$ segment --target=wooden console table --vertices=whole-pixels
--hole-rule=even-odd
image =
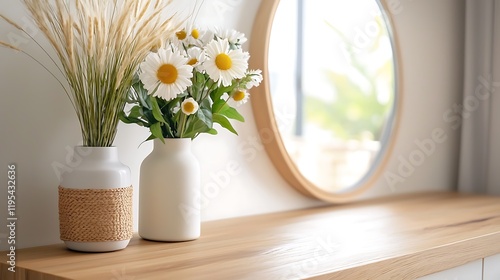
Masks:
[[[7,271],[5,251],[1,256],[1,279],[138,279],[289,279],[306,278],[329,279],[412,279],[500,253],[500,197],[465,195],[453,193],[426,193],[387,198],[347,205],[333,206],[254,216],[207,222],[202,224],[202,237],[196,241],[176,243],[149,242],[135,237],[125,250],[100,254],[71,252],[62,244],[17,250],[16,274]]]

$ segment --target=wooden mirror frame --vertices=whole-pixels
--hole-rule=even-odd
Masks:
[[[392,19],[387,14],[387,3],[383,0],[379,1],[385,21],[389,24],[388,29],[393,50],[395,79],[395,90],[396,94],[393,110],[391,114],[390,132],[374,163],[378,165],[371,168],[357,184],[339,193],[332,193],[321,189],[305,178],[288,154],[279,131],[274,112],[269,83],[268,55],[269,45],[273,21],[280,0],[262,0],[255,19],[251,35],[250,48],[251,57],[249,62],[252,68],[262,69],[263,80],[260,86],[254,89],[251,100],[252,108],[259,135],[269,157],[278,171],[289,184],[301,193],[310,197],[333,203],[343,203],[351,201],[372,186],[381,175],[392,153],[395,139],[398,133],[403,95],[401,76],[401,62],[397,40]]]

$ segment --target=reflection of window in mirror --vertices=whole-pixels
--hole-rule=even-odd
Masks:
[[[390,129],[385,129],[392,117],[395,99],[395,86],[393,54],[390,36],[378,3],[373,0],[342,1],[338,0],[297,0],[293,1],[281,1],[276,12],[271,33],[268,62],[270,79],[270,88],[276,120],[287,151],[297,167],[306,178],[321,189],[331,192],[339,192],[355,185],[368,175],[381,154]]]

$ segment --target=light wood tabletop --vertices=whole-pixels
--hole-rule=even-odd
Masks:
[[[329,279],[411,279],[454,267],[495,254],[500,253],[500,197],[469,195],[450,193],[424,193],[387,198],[344,205],[331,206],[208,222],[202,223],[202,235],[200,239],[188,242],[172,243],[150,242],[135,236],[126,250],[108,253],[82,253],[70,251],[62,244],[16,250],[16,274],[7,271],[6,252],[1,255],[1,279],[137,279],[289,279],[306,278]]]

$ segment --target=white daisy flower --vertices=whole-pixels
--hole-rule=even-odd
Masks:
[[[233,45],[240,45],[246,42],[248,40],[247,39],[244,34],[235,30],[222,29],[217,31],[217,36],[221,39],[227,39],[230,44]]]
[[[263,78],[261,73],[263,72],[259,69],[257,70],[251,70],[247,71],[246,75],[249,80],[247,81],[246,85],[246,89],[250,89],[257,86],[262,82]]]
[[[180,30],[175,33],[175,37],[180,41],[183,41],[187,39],[188,35],[187,31],[185,29],[181,29],[183,30]]]
[[[242,89],[238,89],[234,91],[231,97],[234,102],[239,106],[246,103],[249,99],[250,95],[248,92],[248,91]]]
[[[197,46],[203,48],[209,43],[214,40],[214,32],[210,30],[202,30],[204,31],[200,31],[200,34],[198,39],[195,44]]]
[[[170,41],[170,45],[172,45],[178,48],[179,49],[184,49],[188,47],[190,41],[188,31],[185,30],[187,29],[183,29],[178,31],[168,40]]]
[[[192,66],[187,64],[187,58],[181,55],[178,51],[174,51],[170,48],[162,48],[156,53],[151,53],[146,57],[145,61],[141,63],[140,67],[141,71],[139,77],[150,95],[161,97],[166,100],[170,100],[174,98],[179,94],[185,91],[187,87],[192,85],[191,79],[192,75]]]
[[[201,49],[197,47],[192,47],[188,49],[187,53],[188,61],[187,63],[193,67],[196,68],[204,62],[206,58],[206,56],[205,52]]]
[[[223,86],[230,86],[233,79],[239,79],[245,77],[245,75],[248,65],[249,54],[240,50],[242,49],[231,50],[228,42],[225,38],[224,40],[218,41],[214,40],[207,45],[206,48],[207,59],[203,65],[204,70],[207,72],[211,79],[217,82],[219,87],[222,83]]]
[[[201,34],[199,29],[195,28],[191,28],[190,32],[189,33],[190,37],[196,40],[198,40],[199,39]]]
[[[187,115],[189,115],[193,114],[197,112],[199,108],[199,104],[192,98],[191,97],[186,99],[181,103],[181,108],[183,113]]]
[[[202,30],[192,27],[186,27],[179,31],[175,33],[175,35],[169,40],[174,44],[186,49],[192,46],[196,46],[202,48],[209,42],[214,39],[214,33],[210,31]]]
[[[204,32],[196,28],[189,28],[187,34],[188,32],[187,42],[188,40],[189,45],[200,46],[199,40],[203,37],[204,33]]]

